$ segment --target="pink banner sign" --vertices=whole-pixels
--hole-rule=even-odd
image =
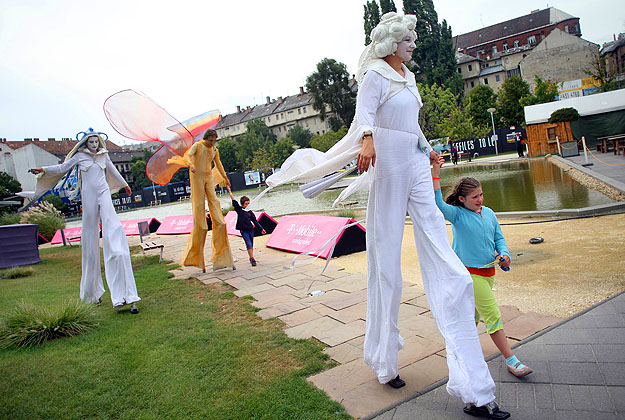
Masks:
[[[365,249],[365,229],[358,224],[341,231],[347,225],[355,221],[349,218],[311,215],[298,215],[296,216],[283,216],[268,240],[265,246],[298,253],[310,252],[314,255],[327,259],[332,246],[336,244],[333,256],[343,255],[348,253],[361,251]]]
[[[224,219],[226,224],[227,232],[230,235],[241,236],[240,231],[236,229],[237,215],[236,211],[231,211],[227,213]],[[259,221],[263,212],[254,212],[254,214]]]
[[[123,220],[121,221],[122,225],[124,231],[127,236],[139,235],[138,224],[140,222],[148,222],[148,226],[155,218],[140,218],[142,219]]]
[[[163,221],[156,232],[156,234],[187,234],[191,232],[193,227],[193,214],[186,215],[170,216],[165,217]]]
[[[75,241],[80,241],[81,237],[81,227],[77,227],[73,228],[68,228],[63,230],[66,240]],[[61,230],[57,230],[55,234],[50,242],[52,244],[62,243]]]

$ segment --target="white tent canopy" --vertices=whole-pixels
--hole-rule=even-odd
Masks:
[[[562,108],[574,108],[579,112],[580,116],[592,115],[621,110],[625,110],[625,89],[596,94],[547,103],[529,106],[524,107],[525,119],[527,125],[547,122],[553,112]]]

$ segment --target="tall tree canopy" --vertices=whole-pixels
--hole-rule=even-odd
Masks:
[[[380,21],[380,10],[378,5],[375,0],[367,1],[364,6],[364,17],[363,15],[364,23],[365,41],[365,45],[368,45],[371,41],[370,34],[373,29],[377,26]]]
[[[382,15],[389,12],[396,12],[397,10],[395,5],[394,0],[380,0],[380,5],[381,13]]]
[[[445,120],[457,107],[457,103],[456,98],[451,90],[435,84],[430,86],[421,84],[418,86],[423,102],[423,107],[419,113],[420,125],[427,140],[443,137],[447,135],[442,124]]]
[[[558,94],[558,86],[556,83],[552,83],[548,80],[542,80],[539,76],[535,75],[534,77],[536,86],[535,87],[533,96],[531,93],[527,96],[520,99],[521,106],[528,106],[538,104],[551,102],[555,101]]]
[[[439,25],[438,16],[432,0],[403,0],[404,13],[416,15],[417,21],[415,30],[417,34],[416,47],[413,53],[413,63],[409,66],[416,76],[418,81],[430,85],[435,83],[451,89],[456,96],[461,96],[463,88],[463,82],[461,77],[457,72],[457,63],[452,38],[452,30],[445,20]]]
[[[327,107],[334,113],[342,125],[349,127],[353,119],[355,112],[355,101],[356,93],[351,90],[349,84],[349,74],[345,65],[333,59],[325,58],[317,64],[317,70],[307,77],[306,84],[307,90],[311,93],[313,101],[313,108],[318,111],[321,119],[325,120]]]

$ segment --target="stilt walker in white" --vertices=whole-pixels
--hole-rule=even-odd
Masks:
[[[370,186],[366,220],[368,273],[366,334],[364,344],[364,359],[376,374],[380,383],[399,388],[405,385],[398,372],[398,351],[405,345],[397,325],[402,292],[401,247],[407,211],[413,222],[415,239],[426,296],[438,328],[446,343],[446,354],[449,371],[448,392],[464,400],[466,414],[498,419],[509,418],[509,413],[500,410],[495,401],[495,386],[483,356],[474,319],[474,300],[472,278],[449,244],[445,221],[435,202],[429,163],[440,157],[431,148],[418,123],[418,113],[423,104],[415,82],[415,77],[403,63],[411,60],[416,38],[416,16],[390,12],[383,16],[380,23],[371,33],[372,42],[366,47],[359,61],[356,115],[347,135],[326,153],[301,148],[285,161],[280,171],[268,178],[266,183],[271,187],[292,182],[310,182],[340,169],[356,158],[361,175],[341,193],[335,204],[362,187]]]
[[[76,195],[80,191],[82,202],[82,231],[81,235],[82,257],[82,274],[80,286],[80,299],[88,303],[99,303],[104,292],[100,266],[99,226],[102,223],[102,233],[105,273],[111,296],[113,306],[116,310],[131,304],[131,313],[138,313],[137,302],[141,300],[137,293],[126,236],[111,200],[111,194],[123,188],[129,196],[131,191],[124,179],[114,166],[106,150],[104,134],[90,130],[77,135],[78,143],[67,156],[62,164],[31,169],[32,173],[39,174],[36,191],[32,197],[36,199],[54,187],[67,174],[75,171],[77,180],[69,195]]]

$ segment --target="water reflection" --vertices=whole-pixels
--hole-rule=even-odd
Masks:
[[[569,208],[579,208],[614,202],[597,191],[590,190],[572,179],[569,175],[560,168],[543,159],[532,160],[488,165],[479,165],[443,168],[441,179],[444,197],[459,178],[466,176],[471,176],[482,182],[485,199],[484,204],[496,211],[512,211],[555,210]]]

